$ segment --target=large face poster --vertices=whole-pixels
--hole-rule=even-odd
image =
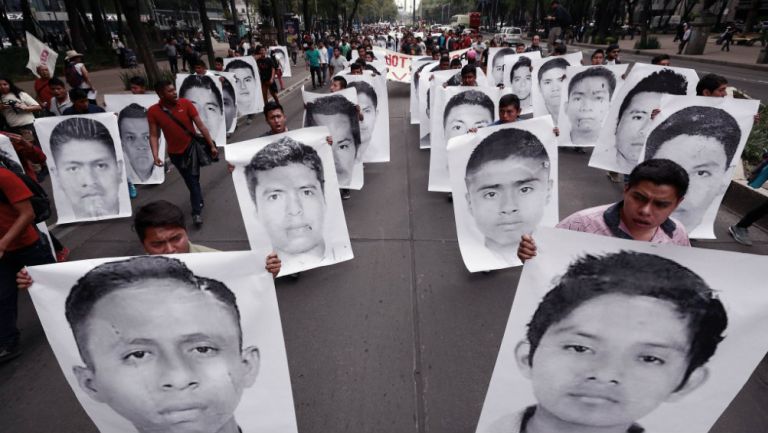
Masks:
[[[476,432],[521,432],[535,428],[548,432],[593,431],[688,433],[707,433],[750,376],[768,349],[768,302],[763,275],[755,271],[768,265],[765,257],[703,249],[640,242],[556,229],[540,229],[535,235],[539,255],[524,266]]]
[[[622,85],[623,80],[622,76],[626,71],[628,64],[617,65],[573,66],[566,68],[566,77],[562,85],[562,93],[558,126],[560,131],[558,142],[560,146],[595,146],[597,142],[610,107],[612,98]]]
[[[556,127],[558,124],[558,118],[560,106],[560,97],[567,66],[580,66],[583,58],[581,51],[559,56],[551,56],[544,58],[533,60],[532,63],[533,68],[532,75],[534,82],[532,86],[532,104],[534,117],[550,114]]]
[[[272,277],[259,264],[264,258],[252,252],[207,253],[98,259],[32,267],[28,270],[34,281],[29,291],[49,342],[65,377],[82,406],[102,433],[182,432],[297,432],[286,352]]]
[[[124,160],[116,116],[112,113],[100,113],[96,114],[36,118],[34,126],[42,148],[47,158],[46,162],[50,170],[54,200],[59,224],[109,219],[131,216],[131,209]]]
[[[504,56],[503,86],[512,88],[512,93],[519,97],[521,105],[521,112],[524,114],[532,113],[533,108],[532,103],[533,74],[532,61],[540,58],[540,51],[534,51],[534,52],[510,55]]]
[[[291,66],[288,54],[287,47],[283,46],[270,46],[269,49],[269,55],[274,57],[279,63],[283,78],[284,77],[292,77]]]
[[[420,124],[419,123],[421,137],[420,142],[420,149],[427,149],[431,148],[432,116],[438,112],[435,111],[435,102],[438,89],[442,88],[442,84],[455,77],[461,72],[455,69],[442,71],[435,69],[440,66],[435,66],[430,74],[422,74],[421,78],[422,82],[420,86],[424,86],[425,97],[420,105],[420,110],[423,109]]]
[[[220,81],[222,88],[222,93],[224,109],[225,127],[228,135],[234,132],[237,126],[238,109],[237,88],[237,82],[236,75],[232,72],[211,71],[213,75],[224,79]]]
[[[347,88],[329,95],[307,92],[302,87],[302,95],[305,107],[304,126],[326,126],[334,140],[332,146],[334,163],[338,181],[339,187],[360,190],[363,185],[363,167],[362,158],[358,156],[362,145],[360,125],[357,109],[358,102],[357,91],[352,88]]]
[[[464,263],[471,273],[522,265],[516,254],[521,235],[532,233],[537,226],[554,226],[558,221],[558,196],[557,191],[558,163],[558,152],[551,117],[546,116],[533,119],[479,129],[477,133],[466,134],[449,140],[448,157],[450,165],[450,179],[459,245]]]
[[[224,102],[222,86],[220,79],[212,74],[208,75],[186,74],[177,74],[176,79],[176,87],[178,90],[178,97],[187,99],[195,106],[202,121],[208,129],[213,140],[219,145],[226,145],[226,139],[227,129],[224,108]]]
[[[345,75],[349,88],[354,88],[357,93],[357,99],[363,118],[359,123],[360,127],[361,144],[357,154],[358,159],[362,158],[362,162],[389,162],[390,156],[389,100],[388,102],[387,81],[382,77],[373,77],[369,75]]]
[[[420,121],[419,116],[419,95],[418,91],[419,87],[419,82],[418,77],[424,67],[428,64],[435,63],[430,57],[424,57],[412,61],[410,71],[411,78],[410,83],[411,90],[410,95],[410,108],[409,110],[411,119],[410,124],[419,124]]]
[[[451,86],[444,88],[440,85],[435,88],[435,111],[431,120],[432,124],[428,191],[451,192],[451,186],[448,170],[447,142],[452,138],[465,134],[472,128],[481,128],[489,125],[496,120],[497,107],[500,96],[500,89],[493,87],[478,87]]]
[[[723,98],[696,96],[681,96],[663,95],[659,114],[651,123],[645,145],[643,159],[660,158],[672,160],[685,169],[689,178],[689,187],[684,199],[672,215],[682,223],[692,238],[714,238],[714,222],[722,199],[729,185],[753,125],[755,115],[759,108],[759,100],[736,99],[728,97]]]
[[[490,47],[488,53],[488,62],[489,78],[493,85],[509,85],[509,77],[505,77],[510,69],[505,64],[507,57],[522,55],[516,52],[515,48],[509,47]],[[541,59],[541,53],[537,51],[536,52],[524,53],[521,54],[532,60]]]
[[[131,94],[105,94],[104,98],[106,111],[118,114],[118,127],[122,148],[125,158],[125,169],[128,180],[134,184],[158,184],[163,183],[165,175],[164,167],[155,166],[149,141],[149,125],[147,119],[147,110],[159,101],[158,95],[154,94],[135,95]],[[162,133],[159,142],[159,155],[165,155],[166,142]]]
[[[261,90],[260,79],[257,65],[255,59],[251,56],[242,56],[244,57],[224,58],[225,71],[230,72],[235,74],[235,89],[237,93],[238,111],[238,115],[240,116],[262,112],[265,104]]]
[[[596,146],[589,161],[589,166],[628,174],[639,161],[650,123],[651,112],[660,106],[661,96],[665,94],[678,95],[695,95],[698,78],[695,70],[636,63],[629,73],[620,90],[615,94]]]
[[[246,141],[235,144],[227,149],[227,160],[236,167],[232,176],[251,248],[263,257],[271,251],[276,251],[282,262],[281,276],[349,260],[353,257],[333,161],[332,151],[325,138],[329,133],[327,127],[313,127]]]

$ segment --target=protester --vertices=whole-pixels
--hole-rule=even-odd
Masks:
[[[167,38],[164,46],[163,46],[166,56],[168,60],[171,73],[175,75],[178,73],[178,52],[176,44],[176,40],[173,38]]]
[[[148,120],[150,128],[150,145],[156,166],[163,166],[163,156],[159,154],[159,136],[161,131],[167,143],[168,153],[172,162],[179,171],[190,193],[193,223],[198,226],[202,225],[203,221],[201,213],[204,205],[202,190],[200,184],[200,172],[199,167],[186,167],[184,155],[194,139],[193,133],[195,125],[202,135],[214,159],[218,158],[218,151],[213,140],[194,105],[189,101],[183,98],[178,98],[174,85],[168,81],[162,80],[155,85],[155,90],[161,100],[148,109]]]
[[[323,81],[321,73],[320,57],[321,55],[319,50],[315,48],[311,42],[308,48],[305,52],[305,57],[307,64],[306,68],[310,71],[312,82],[313,89],[323,85]],[[317,85],[316,82],[316,76],[317,78]]]
[[[49,80],[49,85],[52,95],[48,105],[50,113],[55,116],[61,116],[67,108],[71,107],[72,103],[67,92],[65,83],[58,78],[54,77]]]
[[[604,50],[600,49],[597,49],[592,53],[591,58],[591,65],[603,65],[605,60],[605,54]]]
[[[82,89],[86,91],[87,96],[91,103],[96,104],[96,90],[91,82],[89,72],[83,62],[83,55],[74,50],[71,50],[66,52],[65,61],[65,75],[67,82],[71,87],[73,89]]]
[[[320,65],[322,81],[321,85],[325,85],[327,81],[329,61],[328,55],[328,51],[324,44],[321,40],[318,44],[318,49],[320,56]]]
[[[659,54],[661,55],[654,56],[651,61],[651,64],[662,66],[670,66],[671,64],[670,56],[667,54]]]
[[[532,42],[530,46],[525,49],[525,52],[540,52],[540,54],[543,50],[541,46],[540,45],[540,36],[535,34],[532,38]]]
[[[256,49],[256,61],[259,72],[263,99],[265,103],[268,101],[267,93],[271,94],[275,102],[279,103],[277,95],[277,85],[274,80],[275,79],[276,69],[274,64],[270,58],[266,56],[266,49],[262,46],[258,46]]]
[[[282,59],[283,55],[282,51],[276,49],[270,51],[270,55],[269,57],[272,62],[275,69],[275,79],[279,85],[279,89],[280,91],[284,90],[284,85],[282,77],[283,77],[283,63],[277,58],[278,54]]]
[[[335,47],[333,50],[333,57],[331,58],[329,63],[330,75],[332,77],[337,73],[339,73],[348,67],[349,63],[342,53],[339,47]]]
[[[605,53],[605,59],[603,64],[608,65],[612,65],[621,64],[621,61],[619,60],[620,48],[617,44],[611,44],[606,48]]]
[[[82,89],[77,88],[69,90],[69,98],[72,103],[71,107],[66,108],[62,114],[65,116],[83,114],[103,113],[105,110],[92,102],[87,96],[86,92]]]
[[[11,132],[22,134],[22,131],[27,131],[24,133],[34,135],[34,129],[33,125],[35,117],[33,113],[41,111],[43,109],[34,98],[16,86],[10,78],[6,77],[0,76],[0,112],[4,118]]]
[[[37,66],[36,70],[39,76],[34,83],[34,87],[36,95],[36,99],[41,107],[45,110],[49,110],[49,104],[52,97],[52,93],[49,82],[51,76],[49,68],[45,65],[42,64]]]

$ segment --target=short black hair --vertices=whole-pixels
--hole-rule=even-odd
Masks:
[[[554,55],[562,55],[566,54],[567,50],[565,45],[561,43],[555,43],[553,51]]]
[[[359,148],[361,143],[360,130],[356,105],[351,102],[343,96],[338,94],[331,94],[331,95],[318,98],[315,101],[306,103],[305,126],[319,126],[314,117],[316,114],[329,115],[342,114],[348,117],[352,126],[352,134],[356,152]]]
[[[255,74],[253,66],[244,60],[236,59],[228,63],[225,67],[225,71],[230,71],[234,69],[247,69],[251,71],[251,75],[255,77]]]
[[[159,95],[162,91],[164,91],[167,86],[174,86],[174,85],[171,81],[167,80],[159,80],[159,81],[155,83],[154,88],[155,92]]]
[[[187,91],[193,88],[199,88],[212,92],[219,107],[219,111],[223,114],[223,104],[221,92],[216,85],[214,80],[210,76],[193,74],[186,77],[183,81],[179,91],[179,96],[183,98]]]
[[[537,75],[539,83],[542,78],[543,74],[553,69],[566,69],[571,64],[564,58],[560,57],[556,57],[547,61],[540,66]]]
[[[569,82],[568,91],[568,96],[570,99],[570,94],[575,86],[581,81],[588,78],[596,77],[605,79],[608,85],[609,93],[609,100],[612,96],[616,86],[616,78],[611,70],[602,66],[591,66],[573,76]]]
[[[347,80],[342,76],[336,76],[332,78],[332,82],[333,81],[339,82],[342,89],[347,88]]]
[[[468,65],[463,66],[460,74],[462,78],[466,76],[467,75],[477,75],[476,70],[476,66],[471,64],[466,64]]]
[[[49,79],[48,83],[49,87],[52,86],[66,87],[64,81],[56,77],[53,77]]]
[[[85,140],[96,141],[102,144],[109,152],[112,157],[116,160],[116,153],[113,139],[109,131],[105,125],[98,121],[90,118],[82,117],[70,117],[57,124],[51,132],[50,141],[50,149],[55,159],[61,148],[66,144],[71,142],[78,146],[79,142]]]
[[[514,74],[516,70],[523,67],[527,67],[530,72],[532,63],[529,57],[521,56],[516,62],[511,69],[510,74],[510,83],[514,78]]]
[[[88,99],[88,95],[86,91],[84,89],[78,88],[74,88],[69,90],[68,94],[71,101],[74,102],[76,101]]]
[[[378,106],[378,98],[374,89],[369,83],[362,81],[355,81],[348,84],[348,88],[353,88],[357,91],[358,95],[362,93],[369,97],[373,103],[374,107],[377,108]]]
[[[357,62],[353,62],[350,66],[350,70],[361,70],[363,69],[363,65],[361,63]]]
[[[653,130],[647,137],[645,159],[652,159],[664,143],[678,136],[683,135],[710,137],[715,139],[722,144],[726,159],[726,170],[730,164],[735,154],[741,139],[741,130],[734,117],[723,109],[705,106],[691,106],[682,109],[672,114]]]
[[[510,55],[517,54],[515,50],[509,47],[505,47],[498,50],[493,58],[492,63],[498,62],[497,61],[497,59],[502,59],[503,62],[503,60],[505,56]]]
[[[489,162],[505,160],[511,157],[532,159],[541,162],[543,167],[549,169],[549,157],[544,146],[536,136],[527,130],[512,128],[505,128],[494,132],[482,140],[472,152],[467,163],[465,175],[465,181],[482,167]]]
[[[146,230],[150,228],[165,227],[171,227],[180,228],[186,230],[186,221],[183,211],[177,206],[165,200],[158,200],[146,204],[140,207],[135,214],[133,222],[133,227],[139,238],[140,242],[143,242],[146,236]]]
[[[202,66],[203,68],[207,68],[207,66],[203,60],[201,59],[194,61],[192,65],[193,69],[195,67]]]
[[[689,176],[683,167],[673,161],[666,159],[648,159],[635,166],[629,175],[627,186],[629,188],[633,187],[644,181],[649,181],[658,186],[665,185],[669,185],[675,187],[677,198],[683,198],[687,192],[689,185]]]
[[[214,61],[216,62],[214,63],[222,63],[223,65],[223,58],[221,57],[216,57]]]
[[[717,90],[720,86],[729,84],[726,78],[722,76],[715,74],[711,73],[703,76],[699,81],[696,87],[696,92],[698,96],[703,96],[703,91],[706,90],[710,92]]]
[[[591,57],[589,58],[593,59],[596,55],[600,54],[604,56],[605,54],[604,50],[599,48],[597,49],[595,49],[591,55]]]
[[[504,107],[513,106],[515,107],[516,111],[520,111],[520,100],[518,96],[514,94],[506,94],[500,98],[499,103],[499,107],[500,109]]]
[[[536,350],[543,336],[551,326],[562,321],[577,308],[587,302],[604,295],[615,294],[655,298],[673,304],[683,320],[687,319],[690,343],[688,354],[688,367],[678,389],[684,386],[692,372],[706,363],[715,352],[718,345],[724,338],[723,333],[727,326],[727,314],[716,294],[701,277],[689,269],[671,260],[647,253],[622,251],[601,256],[587,255],[570,264],[566,272],[540,302],[528,326],[527,339],[530,344],[529,363],[533,365]]]
[[[140,76],[134,76],[130,78],[129,83],[131,85],[135,85],[145,87],[146,85],[146,81],[144,77]]]
[[[612,51],[616,49],[620,49],[620,47],[619,45],[614,43],[615,44],[609,44],[606,49],[606,52],[608,52]]]
[[[132,103],[127,106],[121,110],[118,116],[118,128],[122,133],[121,126],[123,119],[147,119],[147,109],[144,107],[136,103]]]
[[[239,343],[242,347],[242,334],[239,311],[234,293],[220,281],[195,275],[184,263],[177,259],[158,255],[145,255],[117,261],[104,263],[95,267],[80,278],[70,291],[65,302],[65,316],[72,330],[79,352],[84,363],[91,368],[95,368],[87,346],[87,322],[97,302],[112,293],[123,290],[140,281],[159,279],[179,282],[195,291],[206,292],[229,309],[236,323]]]
[[[639,93],[648,92],[662,93],[674,95],[686,95],[688,82],[685,76],[676,72],[671,69],[665,68],[654,72],[639,81],[626,95],[620,106],[618,114],[617,123],[620,122],[624,112],[629,106],[633,98]]]
[[[449,99],[445,106],[444,112],[443,127],[445,127],[450,111],[457,106],[462,105],[475,105],[487,109],[491,115],[491,120],[495,120],[495,109],[494,104],[490,97],[478,90],[466,90],[455,95]]]
[[[265,171],[280,167],[284,167],[290,164],[301,164],[313,170],[320,185],[323,192],[324,190],[324,175],[322,162],[317,152],[312,147],[285,136],[276,141],[269,144],[257,152],[252,158],[250,162],[245,168],[245,174],[250,194],[255,206],[256,202],[256,189],[258,182],[257,176],[260,171]]]
[[[282,106],[278,103],[274,101],[268,101],[264,106],[263,111],[265,118],[267,117],[269,112],[276,110],[279,110],[284,113],[284,110]]]
[[[525,47],[525,43],[521,42],[517,42],[515,45],[515,47]]]
[[[661,63],[662,61],[666,60],[670,60],[670,56],[667,54],[660,54],[656,56],[654,56],[651,60],[651,64],[657,65]]]

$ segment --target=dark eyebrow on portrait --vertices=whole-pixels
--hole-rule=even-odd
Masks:
[[[189,343],[213,340],[211,339],[223,338],[223,336],[216,334],[212,335],[203,333],[193,333],[191,334],[186,334],[181,336],[181,342],[185,343]]]
[[[709,168],[715,168],[719,166],[719,164],[713,161],[714,162],[710,162],[699,164],[697,165],[692,168],[693,170],[697,170]]]
[[[274,188],[265,188],[262,193],[262,197],[263,196],[269,195],[275,193],[281,193],[286,191],[282,188],[276,187],[272,187]]]
[[[640,343],[644,346],[653,348],[671,350],[679,352],[686,354],[688,353],[688,348],[675,342],[672,342],[668,344],[664,343],[659,343],[648,342],[644,343]]]

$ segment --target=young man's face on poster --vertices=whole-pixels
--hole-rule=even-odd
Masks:
[[[122,145],[127,160],[136,173],[143,180],[147,180],[151,175],[154,165],[154,159],[152,155],[149,143],[149,126],[146,118],[125,118],[120,121],[119,129]]]
[[[108,148],[112,144],[94,140],[71,140],[59,146],[54,155],[58,180],[63,191],[68,198],[74,212],[78,218],[90,218],[111,215],[119,214],[119,188],[122,182],[122,166],[116,159],[113,149]]]
[[[337,113],[335,114],[314,114],[313,117],[317,125],[326,126],[332,132],[333,140],[332,148],[337,175],[340,184],[344,185],[349,183],[352,175],[356,154],[356,148],[352,128],[352,122],[349,116],[343,113]]]
[[[596,142],[604,119],[608,112],[610,105],[610,88],[607,79],[600,77],[585,77],[573,85],[569,93],[565,108],[571,127],[571,138],[574,144],[588,144]]]
[[[616,147],[618,158],[631,167],[638,163],[647,134],[651,118],[651,113],[659,104],[661,94],[654,92],[641,92],[634,95],[634,96],[619,119],[616,131]]]

